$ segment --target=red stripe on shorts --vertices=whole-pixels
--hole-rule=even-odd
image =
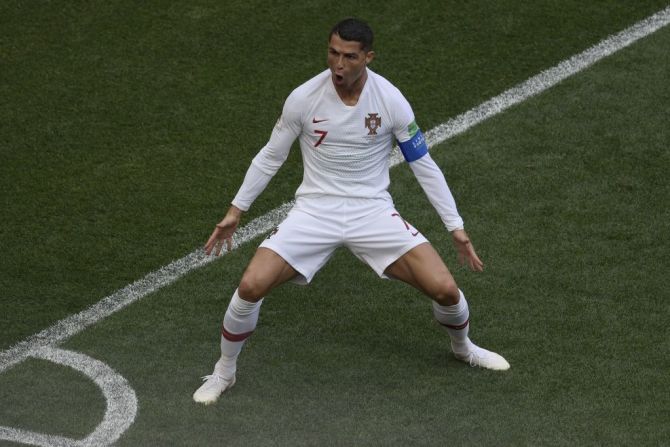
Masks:
[[[230,332],[225,329],[225,327],[222,327],[221,334],[226,340],[233,342],[238,342],[243,341],[251,335],[255,331],[250,331],[246,333],[236,334]]]

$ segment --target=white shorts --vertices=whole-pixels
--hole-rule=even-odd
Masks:
[[[428,241],[422,234],[400,216],[391,202],[387,200],[333,197],[327,196],[316,198],[299,198],[283,222],[261,243],[260,247],[271,249],[292,266],[301,275],[293,281],[302,284],[310,283],[317,272],[325,265],[338,247],[345,246],[358,258],[367,264],[381,277],[386,278],[383,271],[401,256],[413,248]]]

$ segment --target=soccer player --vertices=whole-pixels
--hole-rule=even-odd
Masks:
[[[292,143],[298,138],[304,166],[303,180],[296,192],[295,205],[281,224],[259,247],[249,264],[227,308],[221,333],[221,357],[216,363],[213,372],[193,395],[195,402],[210,404],[235,383],[237,359],[245,340],[254,332],[263,299],[272,289],[290,280],[307,285],[339,246],[345,246],[382,277],[398,279],[411,285],[432,299],[434,317],[447,330],[455,357],[471,365],[497,370],[509,369],[509,363],[501,356],[477,346],[469,339],[469,312],[466,300],[441,258],[424,236],[399,214],[388,192],[390,153],[396,140],[405,159],[453,238],[459,261],[475,271],[482,271],[483,265],[468,237],[443,174],[431,157],[410,105],[397,88],[367,67],[374,57],[372,29],[358,19],[344,19],[330,31],[327,60],[328,68],[297,88],[289,95],[269,140],[252,161],[240,188],[223,220],[217,224],[205,247],[205,253],[219,255],[224,244],[230,249],[233,235],[243,214],[264,189],[286,159]]]

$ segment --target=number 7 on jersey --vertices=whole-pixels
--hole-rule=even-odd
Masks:
[[[314,130],[315,133],[320,135],[320,137],[314,146],[315,148],[319,146],[322,143],[326,136],[328,132],[326,131],[318,130]]]

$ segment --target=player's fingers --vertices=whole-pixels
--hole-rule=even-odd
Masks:
[[[216,226],[214,230],[207,241],[205,245],[207,247],[213,247],[216,242],[219,238],[220,229]]]
[[[223,240],[220,238],[216,238],[214,242],[213,243],[213,252],[215,256],[219,256],[221,253],[223,245]]]
[[[208,242],[205,246],[205,251],[206,255],[210,255],[212,252],[212,251],[216,249],[218,244],[216,238],[215,240],[209,241]]]
[[[232,237],[229,237],[225,239],[225,241],[226,247],[228,251],[232,250]]]
[[[214,255],[218,256],[221,252],[222,242],[218,235],[213,234],[208,241],[205,246],[205,252],[208,256],[214,251]]]
[[[205,253],[206,255],[210,255],[214,247],[214,243],[210,240],[208,240],[208,241],[205,245]]]
[[[473,271],[475,271],[479,272],[483,271],[483,263],[473,250],[471,254],[470,259],[470,266]]]

